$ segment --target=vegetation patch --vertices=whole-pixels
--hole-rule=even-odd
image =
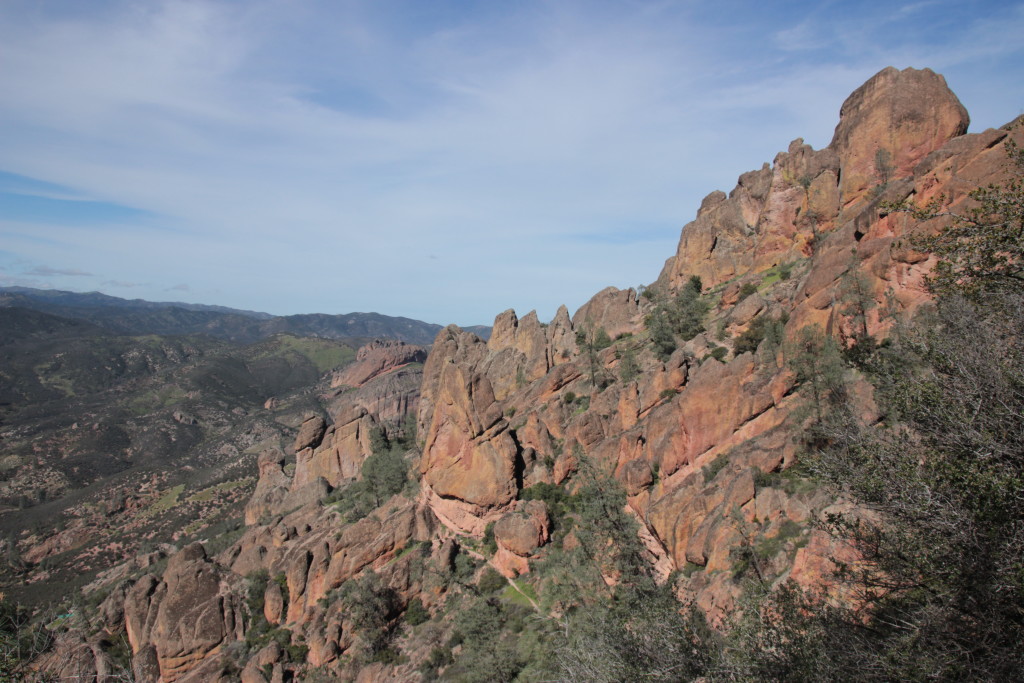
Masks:
[[[340,342],[312,337],[297,337],[290,335],[284,334],[276,336],[273,340],[277,348],[268,349],[263,355],[264,357],[278,355],[289,352],[295,353],[303,357],[315,366],[318,372],[323,373],[348,364],[354,360],[356,352],[350,347]]]
[[[140,517],[147,518],[157,515],[173,508],[178,504],[178,500],[185,488],[185,484],[179,484],[166,491],[144,511],[140,515]]]
[[[224,482],[204,489],[190,496],[185,500],[188,502],[207,502],[216,498],[218,493],[246,486],[255,481],[254,477],[248,477],[243,479]]]
[[[729,454],[725,453],[719,455],[710,463],[702,468],[702,471],[705,484],[710,482],[729,464]]]
[[[538,594],[533,584],[514,580],[510,581],[511,585],[507,585],[500,595],[502,599],[517,605],[533,609],[539,598]]]

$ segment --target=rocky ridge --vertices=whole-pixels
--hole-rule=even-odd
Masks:
[[[507,577],[528,575],[553,541],[548,505],[523,494],[539,484],[570,487],[584,460],[620,480],[650,562],[664,581],[672,574],[679,599],[695,601],[715,624],[736,607],[741,590],[734,550],[746,546],[759,550],[757,572],[775,585],[788,578],[812,587],[825,582],[832,557],[842,556],[828,535],[808,524],[842,505],[793,474],[803,420],[794,378],[777,345],[738,349],[738,339],[759,319],[779,321],[785,340],[814,324],[844,342],[856,336],[858,324],[882,338],[896,319],[910,316],[930,299],[923,283],[935,260],[910,248],[904,237],[939,229],[943,218],[921,224],[905,213],[885,214],[882,202],[908,200],[921,204],[941,194],[955,208],[972,188],[1001,179],[1007,140],[1024,141],[1020,127],[966,134],[968,116],[941,77],[928,70],[887,68],[847,98],[831,145],[817,152],[797,139],[769,165],[741,176],[731,193],[709,193],[650,291],[605,289],[570,317],[564,306],[548,325],[509,310],[497,316],[489,341],[451,325],[439,332],[421,369],[399,382],[420,352],[397,345],[377,345],[360,351],[358,363],[336,376],[323,413],[305,416],[294,444],[295,468],[289,473],[284,452],[268,451],[259,457],[259,483],[246,511],[247,530],[241,540],[211,559],[196,545],[171,556],[163,573],[148,573],[111,592],[102,608],[110,632],[127,629],[138,680],[187,681],[211,680],[278,681],[303,667],[282,651],[282,641],[307,648],[308,667],[355,680],[422,680],[416,668],[429,653],[411,637],[408,662],[353,665],[362,632],[336,595],[373,574],[389,589],[395,614],[412,609],[413,600],[440,615],[462,555],[476,556]],[[361,480],[380,434],[393,437],[414,418],[418,448],[408,453],[419,491],[389,498],[360,520],[350,521],[329,499]],[[649,318],[658,314],[657,296],[673,296],[698,275],[711,302],[706,329],[663,358],[649,344]],[[251,634],[258,619],[242,617],[241,596],[257,586],[264,620],[286,637],[260,646],[240,673],[232,669],[231,648]],[[840,305],[854,276],[870,300],[860,324]],[[869,420],[874,409],[868,385],[855,381],[858,407]],[[184,586],[188,598],[173,598],[172,588]],[[94,669],[109,666],[99,652]],[[480,546],[493,536],[493,552]]]

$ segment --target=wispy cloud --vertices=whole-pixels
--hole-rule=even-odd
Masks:
[[[443,322],[485,322],[509,305],[550,316],[563,301],[574,307],[607,284],[627,286],[653,280],[704,193],[729,188],[740,173],[768,161],[794,137],[827,144],[844,95],[886,64],[940,67],[953,79],[971,74],[973,87],[1021,80],[1020,3],[973,3],[968,16],[958,2],[916,3],[890,15],[871,2],[773,6],[728,2],[714,10],[690,3],[540,2],[477,4],[391,0],[377,3],[171,1],[138,4],[112,0],[90,4],[89,11],[10,0],[0,7],[0,169],[44,184],[17,188],[0,173],[0,190],[50,201],[76,199],[69,212],[93,206],[132,208],[84,224],[52,213],[0,213],[0,240],[32,263],[83,263],[101,283],[153,283],[132,293],[154,297],[185,281],[194,297],[222,289],[225,304],[273,312],[375,310]],[[1019,106],[1011,87],[988,90],[982,116],[1012,118]],[[999,40],[978,40],[987,31]]]
[[[101,285],[118,289],[131,289],[152,286],[148,283],[114,280],[103,280]]]
[[[41,277],[63,276],[72,277],[92,277],[93,274],[82,270],[70,268],[55,268],[47,266],[37,266],[27,271],[26,275]]]

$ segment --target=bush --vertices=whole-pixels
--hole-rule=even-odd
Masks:
[[[741,301],[758,292],[758,283],[749,281],[742,285],[738,293],[738,300]]]
[[[350,523],[363,518],[391,497],[403,491],[409,482],[408,473],[409,465],[400,444],[390,446],[381,431],[377,430],[370,438],[375,451],[364,461],[362,468],[362,479],[332,493],[328,500],[335,501],[338,509]]]
[[[699,277],[694,276],[682,287],[675,297],[669,299],[657,292],[652,297],[656,303],[653,311],[646,317],[645,322],[656,353],[662,360],[666,360],[678,346],[677,339],[690,340],[705,330],[704,319],[710,307],[709,303],[701,297],[702,285]]]
[[[702,468],[702,471],[705,483],[709,483],[717,476],[719,472],[727,466],[729,462],[729,455],[724,453],[718,456],[710,463]]]
[[[621,380],[625,383],[630,382],[640,374],[640,367],[637,361],[635,348],[628,346],[622,350],[620,355],[619,374]]]
[[[379,576],[373,572],[369,572],[358,579],[351,580],[342,585],[341,598],[347,608],[347,613],[364,644],[366,654],[372,659],[389,647],[394,633],[394,625],[393,621],[400,611],[399,597],[395,590],[383,583]]]
[[[491,522],[486,525],[482,543],[484,551],[489,555],[493,555],[497,550],[497,546],[494,534],[494,522]]]
[[[757,317],[750,322],[746,330],[738,335],[734,340],[734,354],[739,355],[746,352],[756,352],[762,341],[768,340],[773,347],[778,346],[783,341],[784,329],[788,316],[783,316],[779,319],[773,319],[766,314]]]
[[[424,623],[430,619],[430,613],[424,606],[420,598],[412,598],[407,607],[405,614],[405,622],[411,626],[417,626]]]
[[[546,505],[554,530],[560,529],[567,514],[575,510],[575,502],[572,496],[561,486],[542,482],[526,488],[521,491],[520,498],[525,501],[534,500],[542,500]]]
[[[481,593],[487,595],[503,589],[507,587],[508,583],[504,576],[492,568],[488,567],[484,571],[478,581],[477,585]]]

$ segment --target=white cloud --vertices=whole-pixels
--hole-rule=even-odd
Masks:
[[[0,5],[0,169],[49,181],[82,197],[140,208],[155,215],[144,222],[83,226],[0,223],[6,248],[38,262],[68,262],[77,254],[102,281],[150,282],[154,294],[188,281],[196,298],[222,289],[226,305],[277,312],[375,310],[441,322],[484,322],[511,305],[550,316],[561,302],[576,306],[608,283],[624,286],[654,279],[704,193],[729,188],[739,174],[769,160],[797,135],[818,146],[828,143],[842,99],[867,77],[896,58],[936,58],[951,67],[978,58],[969,24],[959,36],[899,44],[868,30],[878,11],[856,20],[835,21],[836,5],[774,18],[735,14],[732,25],[712,23],[691,4],[531,3],[468,8],[449,4],[286,2],[264,0],[245,4],[212,2],[111,3],[77,16],[30,11],[28,1]],[[626,232],[644,225],[645,238],[604,244],[593,236]],[[837,51],[835,59],[822,59],[822,45]],[[1005,44],[994,59],[1014,54]]]
[[[92,273],[73,268],[55,268],[47,266],[36,266],[25,273],[30,276],[47,277],[55,276],[78,277],[93,277]]]

